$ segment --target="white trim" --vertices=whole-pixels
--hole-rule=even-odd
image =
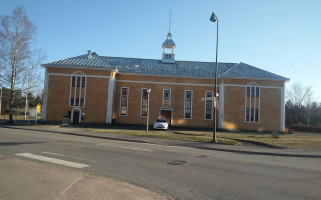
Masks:
[[[82,82],[83,76],[80,76],[80,84],[79,91],[79,95],[78,104],[80,108],[81,106],[81,97],[82,91],[81,93],[82,89]]]
[[[261,88],[259,88],[259,100],[258,104],[259,102],[258,109],[258,116],[259,114],[258,118],[258,122],[256,123],[260,123],[261,116],[260,109],[260,105],[261,99],[260,101],[261,97]]]
[[[171,105],[171,89],[163,89],[163,94],[162,105],[164,105],[164,94],[165,90],[169,90],[170,94],[169,92],[169,105]]]
[[[205,91],[205,99],[204,103],[205,101],[204,110],[204,120],[213,120],[213,100],[211,100],[212,104],[211,109],[211,118],[210,119],[206,119],[206,107],[207,103],[206,102],[210,100],[206,100],[207,96],[206,95],[207,92],[209,92],[213,95],[210,96],[213,97],[214,92],[212,91]]]
[[[58,73],[57,73],[48,73],[48,75],[59,76],[82,76],[78,74],[73,73],[73,74]],[[83,76],[93,78],[104,78],[109,79],[109,77],[107,76],[93,75],[82,75]]]
[[[81,107],[74,107],[71,111],[71,123],[73,123],[73,120],[74,110],[78,110],[79,112],[79,125],[81,122],[81,118],[82,112],[80,108]]]
[[[104,71],[108,71],[117,72],[117,68],[116,70],[112,69],[97,67],[80,66],[78,66],[70,65],[72,66],[65,65],[67,66],[61,66],[46,64],[44,64],[40,65],[46,68],[50,67],[51,68],[60,68],[75,69],[84,69],[91,70]]]
[[[236,80],[234,79],[249,80],[261,80],[266,81],[264,80],[273,81],[288,81],[290,80],[286,78],[284,79],[277,79],[261,78],[245,77],[231,77],[219,75],[219,78],[229,79],[233,79]]]
[[[128,116],[128,106],[129,92],[129,87],[121,87],[120,92],[120,97],[119,112],[119,116],[124,117]],[[122,90],[123,88],[127,88],[127,96],[126,94],[127,98],[127,102],[126,111],[126,115],[121,115],[121,109],[122,95]]]
[[[147,116],[142,116],[142,111],[143,97],[143,90],[146,89],[147,91],[147,88],[141,88],[141,92],[140,105],[140,117],[144,117],[144,118],[148,116],[146,115]]]
[[[245,104],[244,117],[244,121],[247,122],[246,119],[247,103],[247,87],[245,87]]]
[[[172,78],[176,78],[178,77],[175,73],[175,75],[169,74],[164,75],[156,74],[144,74],[132,73],[128,73],[120,72],[121,75],[132,76],[140,76],[157,77],[161,77]],[[214,76],[212,77],[199,77],[183,76],[179,76],[180,79],[181,78],[198,79],[207,80],[211,80],[213,81]]]
[[[201,84],[187,83],[183,83],[167,82],[160,82],[144,81],[140,81],[124,80],[117,80],[117,82],[135,83],[137,83],[151,84],[164,85],[177,85],[192,86],[196,86],[209,87],[213,87],[213,84]]]
[[[260,123],[260,106],[261,90],[261,86],[256,83],[254,84],[252,83],[254,82],[250,83],[245,88],[245,111],[244,122],[246,123]],[[249,104],[249,121],[246,121],[246,117],[247,103],[248,96],[247,95],[247,87],[251,88],[250,89]],[[252,109],[252,88],[254,88],[254,104],[253,108],[254,112],[254,118],[253,116],[254,121],[251,121]],[[257,107],[257,100],[256,89],[259,88],[258,105]],[[255,121],[256,113],[256,109],[258,109],[258,120],[257,122]]]
[[[47,105],[48,91],[48,85],[49,79],[48,70],[46,67],[45,72],[45,78],[44,85],[43,98],[42,113],[41,119],[44,120],[46,120]]]
[[[85,75],[84,79],[85,77],[85,82],[84,95],[84,102],[83,107],[85,107],[86,103],[86,96],[87,82],[87,78]]]
[[[116,83],[115,78],[112,71],[111,73],[110,71],[110,75],[108,89],[107,108],[107,112],[106,121],[107,124],[111,124],[112,122],[112,115],[113,105],[114,87],[115,89],[114,84]]]
[[[213,87],[213,84],[203,84],[185,83],[167,82],[160,82],[146,81],[142,81],[124,80],[117,80],[117,82],[137,83],[150,84],[167,85],[175,85],[192,86],[209,87]],[[224,86],[242,87],[247,87],[247,85],[229,84],[224,84]],[[258,87],[265,88],[282,89],[282,87],[274,86],[260,86]],[[221,84],[217,85],[220,86]]]
[[[274,86],[264,86],[258,85],[260,86],[255,86],[258,87],[262,88],[277,89],[282,89],[282,87]],[[248,87],[248,85],[244,85],[230,84],[224,84],[224,86],[239,87]]]
[[[71,101],[72,87],[72,77],[74,76],[70,76],[70,88],[69,101],[68,103],[69,107],[72,107],[70,103]]]
[[[184,119],[192,119],[192,114],[193,100],[193,90],[184,90]],[[186,93],[187,91],[191,91],[191,106],[190,111],[191,109],[190,114],[190,118],[185,118],[185,111],[186,111],[185,107],[185,103]]]
[[[285,82],[283,82],[283,86],[281,90],[281,116],[280,131],[283,132],[284,132],[285,126],[285,97],[284,99],[285,95]]]
[[[78,80],[77,82],[78,76],[75,76],[75,80],[74,91],[74,99],[73,106],[74,104],[73,108],[74,107],[78,106],[76,104],[77,88],[77,84]]]
[[[224,79],[222,79],[222,84],[220,84],[220,88],[219,103],[219,122],[218,127],[221,129],[223,129],[224,123],[224,97],[225,93],[224,88],[225,84],[224,86]]]
[[[69,103],[69,107],[78,107],[85,108],[86,96],[87,81],[86,74],[80,71],[78,71],[74,73],[70,76],[70,86]],[[74,99],[73,106],[71,105],[72,91],[73,87],[74,88],[73,97]],[[82,92],[82,88],[85,88],[84,89],[83,100],[84,100],[83,104],[81,107]],[[72,82],[73,76],[75,79],[75,84],[76,85],[72,86]],[[77,81],[78,83],[77,79],[80,78],[80,85],[78,88]],[[85,83],[84,87],[82,87],[83,78],[84,80],[85,78]],[[77,98],[76,99],[77,95],[79,98],[78,99],[78,104],[76,104]],[[78,95],[77,94],[77,90],[79,90],[78,93]]]

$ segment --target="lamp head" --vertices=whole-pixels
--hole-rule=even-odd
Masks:
[[[213,12],[210,18],[211,23],[212,22],[216,22],[216,15],[213,13],[215,12]]]

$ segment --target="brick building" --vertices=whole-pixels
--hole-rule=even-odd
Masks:
[[[215,62],[175,61],[175,44],[169,32],[163,44],[162,60],[102,56],[90,51],[84,55],[48,63],[42,65],[46,68],[44,94],[42,112],[42,119],[50,121],[61,121],[63,116],[69,116],[73,124],[84,123],[112,123],[114,119],[121,124],[146,124],[148,101],[147,88],[151,89],[149,100],[150,116],[150,125],[158,117],[166,118],[172,126],[197,127],[213,127],[213,101],[208,99],[214,96],[214,78]],[[284,95],[286,78],[263,70],[244,63],[218,63],[218,91],[219,99],[218,103],[217,122],[219,128],[230,130],[284,131]]]

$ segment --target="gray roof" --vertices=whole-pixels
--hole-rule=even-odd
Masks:
[[[224,77],[233,78],[258,78],[263,79],[282,80],[289,80],[289,79],[273,73],[269,72],[253,66],[246,64],[241,62],[231,68],[220,75],[223,79]]]
[[[176,46],[173,40],[171,39],[167,39],[163,42],[162,47],[169,47]]]
[[[189,77],[212,78],[215,76],[215,62],[180,61],[175,61],[175,63],[163,63],[162,60],[133,58],[118,57],[100,56],[96,53],[92,53],[92,58],[88,58],[88,54],[43,64],[46,67],[73,67],[77,68],[81,67],[90,68],[101,68],[113,70],[117,70],[121,73],[143,74],[150,75],[177,76],[178,77]],[[282,80],[284,81],[289,79],[243,63],[218,63],[218,74],[220,77],[241,78],[264,79]]]

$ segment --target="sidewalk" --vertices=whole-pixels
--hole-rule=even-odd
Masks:
[[[34,162],[11,158],[4,157],[0,156],[1,167],[0,174],[1,179],[0,184],[0,199],[6,200],[19,199],[31,199],[38,200],[46,199],[69,200],[80,200],[85,199],[108,200],[147,199],[163,200],[170,199],[150,191],[125,183],[104,178],[89,175],[59,167],[53,165],[41,164]]]
[[[195,148],[199,149],[210,150],[230,152],[246,154],[257,155],[283,156],[290,157],[298,157],[317,158],[321,158],[321,149],[311,150],[304,150],[282,149],[272,148],[259,146],[251,144],[233,145],[229,145],[206,143],[194,142],[154,138],[135,136],[124,135],[105,133],[100,133],[88,131],[86,128],[72,127],[46,126],[16,126],[18,125],[10,126],[7,125],[2,127],[17,129],[32,130],[50,132],[60,134],[64,134],[96,138],[105,139],[124,141],[133,142],[148,143],[171,146],[175,146]]]

